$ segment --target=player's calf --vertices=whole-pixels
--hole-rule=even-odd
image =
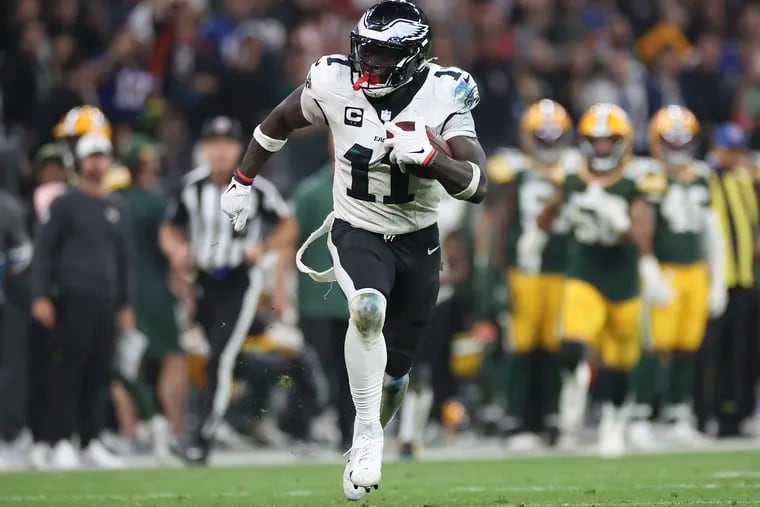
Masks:
[[[394,378],[386,374],[384,378],[380,414],[381,425],[385,428],[390,422],[398,411],[406,395],[409,385],[409,373],[399,378]]]

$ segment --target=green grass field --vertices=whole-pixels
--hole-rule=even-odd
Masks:
[[[382,486],[354,506],[431,507],[458,506],[647,506],[760,505],[760,452],[756,451],[720,452],[635,456],[613,461],[574,457],[534,458],[485,461],[391,463],[385,464]],[[135,470],[112,472],[22,473],[0,475],[0,505],[74,507],[112,506],[171,507],[303,506],[310,507],[349,505],[343,498],[340,487],[341,466],[299,466]]]

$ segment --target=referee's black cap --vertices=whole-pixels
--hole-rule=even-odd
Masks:
[[[242,139],[242,128],[240,122],[236,119],[225,116],[216,116],[205,121],[201,130],[201,137],[204,139],[208,139],[222,137],[238,140]]]

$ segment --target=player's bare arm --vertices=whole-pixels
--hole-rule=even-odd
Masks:
[[[654,206],[643,197],[639,197],[632,200],[630,206],[630,227],[623,235],[623,239],[633,244],[637,249],[640,256],[650,255],[654,253],[653,246],[653,241],[656,215],[655,214]]]
[[[440,182],[446,191],[456,199],[477,203],[484,199],[487,188],[487,178],[485,168],[486,157],[477,138],[466,136],[452,136],[446,144],[451,152],[451,157],[432,145],[423,119],[419,118],[412,122],[390,123],[385,124],[388,133],[385,143],[392,163],[397,164],[421,178],[434,179]],[[404,124],[412,124],[411,128],[403,127]]]
[[[506,267],[509,261],[507,250],[507,233],[514,224],[517,214],[517,186],[512,182],[501,185],[496,192],[495,201],[490,207],[489,212],[492,218],[493,222],[490,245],[490,249],[491,257],[497,266]]]
[[[295,217],[288,217],[281,220],[267,239],[264,244],[264,252],[277,252],[277,262],[275,267],[274,282],[273,307],[277,313],[281,313],[286,310],[289,305],[288,286],[288,278],[292,268],[292,261],[295,251],[294,246],[297,238],[298,230],[298,226]]]
[[[541,230],[546,231],[550,230],[554,222],[560,214],[562,207],[565,201],[565,196],[563,191],[558,189],[546,202],[543,209],[536,218],[536,223]]]
[[[190,247],[189,242],[182,228],[172,223],[163,223],[159,230],[159,245],[161,250],[169,261],[172,269],[178,272],[183,272],[189,268],[190,256]]]
[[[464,200],[475,203],[481,203],[487,191],[487,175],[484,169],[486,157],[482,148],[477,139],[464,136],[456,136],[447,141],[452,153],[451,157],[441,152],[437,152],[430,162],[418,176],[427,177],[432,177],[439,181],[450,195],[455,196],[464,192],[473,181],[473,177],[477,176],[477,185],[472,195]],[[478,170],[474,169],[473,164],[478,165]]]
[[[666,305],[672,300],[673,294],[672,288],[660,269],[659,264],[654,254],[654,248],[653,241],[656,224],[656,215],[654,207],[643,195],[632,200],[630,204],[630,228],[622,235],[622,239],[631,243],[636,247],[639,255],[639,271],[643,284],[643,293],[645,299],[658,306]]]
[[[450,195],[456,196],[465,191],[471,183],[477,171],[478,176],[477,186],[473,194],[465,200],[474,203],[481,203],[487,191],[487,175],[485,169],[485,154],[479,142],[474,138],[462,136],[458,136],[450,139],[448,143],[452,153],[452,158],[438,151],[428,169],[442,185]],[[473,163],[478,166],[479,172],[474,168]]]
[[[304,88],[303,84],[295,90],[272,111],[262,123],[255,128],[252,138],[242,160],[240,167],[235,172],[232,180],[222,196],[221,205],[224,212],[230,217],[236,231],[241,231],[244,227],[247,220],[249,211],[250,187],[266,161],[275,153],[281,150],[286,143],[290,133],[297,129],[309,126],[310,122],[304,117],[301,104],[301,98]]]
[[[263,121],[252,138],[242,160],[240,168],[245,183],[249,183],[260,171],[264,164],[277,150],[272,151],[267,149],[267,144],[271,144],[270,148],[280,147],[294,130],[306,127],[310,124],[303,114],[301,106],[301,96],[304,85],[301,85],[279,104]],[[275,140],[274,144],[268,141]]]

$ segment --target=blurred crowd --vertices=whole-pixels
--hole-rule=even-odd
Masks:
[[[28,460],[33,466],[75,467],[78,461],[68,449],[55,453],[60,421],[48,419],[50,386],[58,378],[42,374],[56,322],[51,309],[37,303],[30,248],[47,228],[53,200],[76,182],[73,158],[94,158],[93,175],[102,169],[104,189],[121,195],[125,217],[137,217],[130,230],[135,265],[149,266],[142,281],[123,281],[126,297],[116,296],[108,311],[118,318],[119,347],[98,352],[99,361],[114,356],[118,367],[107,375],[106,420],[94,422],[96,407],[67,413],[65,439],[78,431],[91,466],[116,466],[121,456],[151,451],[164,458],[201,417],[209,349],[203,325],[197,325],[199,307],[191,246],[159,240],[159,231],[166,226],[187,174],[199,166],[210,165],[212,177],[226,184],[236,162],[212,157],[223,142],[232,153],[241,153],[251,131],[276,104],[302,83],[311,64],[324,54],[348,52],[349,32],[370,0],[15,0],[0,4],[0,190],[25,225],[10,249],[0,234],[0,326],[0,461]],[[634,153],[648,155],[647,124],[657,110],[672,103],[688,107],[700,121],[700,156],[708,152],[715,127],[732,120],[746,135],[747,161],[760,144],[760,3],[744,0],[418,0],[433,25],[433,51],[438,63],[466,68],[478,82],[482,102],[473,112],[481,142],[489,155],[520,140],[519,119],[530,103],[549,97],[564,105],[573,120],[595,102],[614,102],[628,114],[634,126]],[[235,367],[230,406],[219,433],[220,445],[245,439],[258,445],[318,442],[348,448],[352,417],[339,341],[348,315],[335,287],[328,291],[295,274],[294,266],[286,278],[275,276],[273,267]],[[454,226],[463,260],[452,285],[444,340],[435,344],[446,352],[429,360],[435,392],[428,404],[435,438],[455,438],[461,431],[499,432],[506,402],[507,289],[487,241],[492,225],[483,209],[467,208]],[[288,256],[330,210],[330,145],[325,130],[307,129],[296,134],[263,172],[292,206],[301,232],[275,250]],[[239,127],[208,134],[209,119],[221,118]],[[107,139],[95,138],[79,146],[79,135],[94,130]],[[95,312],[96,302],[78,301],[82,313]],[[700,429],[709,431],[710,407],[704,409]],[[758,356],[758,329],[753,336],[748,354]],[[139,304],[140,292],[152,296],[149,310]],[[82,437],[83,426],[100,431]],[[80,398],[100,396],[85,389]],[[756,378],[745,378],[751,392]],[[327,262],[326,253],[311,263]]]

